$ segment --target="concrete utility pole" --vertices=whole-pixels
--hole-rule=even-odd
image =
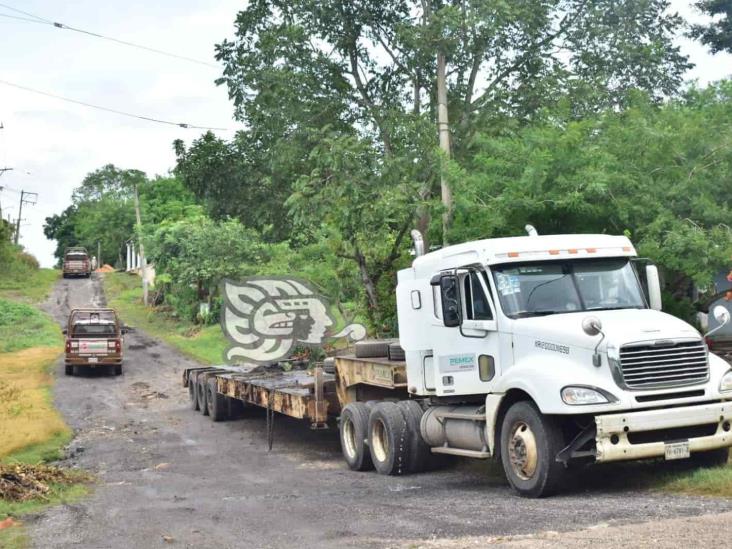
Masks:
[[[143,301],[144,305],[148,306],[148,292],[147,269],[146,259],[145,257],[141,234],[140,234],[138,243],[141,262],[142,274],[143,296]],[[141,218],[137,184],[134,188],[134,200],[136,215],[136,220],[139,232],[141,233]]]
[[[450,158],[451,154],[451,150],[448,115],[447,88],[446,77],[446,59],[444,53],[438,51],[437,56],[437,120],[440,148],[445,154],[446,158]],[[444,166],[441,171],[441,191],[442,203],[445,209],[442,219],[443,246],[448,246],[448,241],[447,234],[451,223],[453,204],[451,189],[445,175]]]
[[[24,204],[34,205],[37,203],[38,193],[28,192],[21,190],[21,194],[19,206],[19,210],[18,217],[16,225],[15,240],[15,244],[18,245],[19,241],[20,231],[20,227],[22,216],[22,210]],[[25,196],[29,196],[34,197],[30,200],[26,200]]]

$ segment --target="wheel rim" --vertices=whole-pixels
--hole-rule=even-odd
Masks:
[[[377,419],[374,423],[371,443],[375,458],[380,462],[385,462],[389,452],[389,444],[386,427],[381,419]]]
[[[520,421],[514,424],[511,430],[508,447],[510,463],[513,471],[517,476],[523,480],[528,480],[532,478],[536,471],[538,463],[538,455],[536,438],[533,432],[526,422]]]
[[[355,458],[357,454],[356,447],[355,425],[350,418],[343,418],[343,446],[346,453],[349,458]]]

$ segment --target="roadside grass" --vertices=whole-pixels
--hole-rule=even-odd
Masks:
[[[227,341],[218,324],[209,326],[201,327],[189,322],[174,318],[166,312],[156,308],[143,306],[142,297],[141,280],[138,276],[116,272],[103,274],[103,283],[108,306],[116,309],[125,323],[134,327],[138,327],[150,335],[157,337],[189,356],[204,363],[211,364],[219,364],[223,362]]]
[[[37,303],[43,301],[50,293],[55,283],[60,276],[60,271],[55,269],[39,269],[33,270],[22,271],[22,275],[17,273],[3,274],[0,278],[0,298],[6,298],[29,303]]]
[[[0,298],[0,353],[14,352],[33,347],[55,347],[60,348],[63,342],[58,325],[47,315],[35,308],[25,304]]]

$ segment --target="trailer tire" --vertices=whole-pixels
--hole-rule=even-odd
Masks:
[[[73,364],[65,364],[65,375],[69,376],[73,376],[74,374],[74,368]]]
[[[407,466],[409,455],[409,440],[407,423],[402,412],[395,402],[379,402],[372,408],[369,418],[368,440],[371,457],[375,468],[380,474],[389,475],[400,475],[408,473]]]
[[[556,456],[564,446],[564,438],[559,424],[553,418],[543,415],[530,401],[518,401],[511,406],[504,417],[501,432],[501,458],[504,471],[510,484],[521,496],[534,498],[548,496],[556,492],[562,486],[566,473],[566,469],[563,464],[556,461]]]
[[[204,415],[208,415],[208,411],[206,397],[206,383],[205,376],[199,375],[196,382],[196,386],[198,406],[199,411]]]
[[[420,429],[420,423],[424,411],[417,401],[409,400],[404,401],[400,401],[396,404],[402,412],[407,425],[409,446],[407,469],[409,473],[416,473],[425,471],[431,468],[432,462],[432,455],[431,450],[422,437]]]
[[[342,409],[339,427],[340,439],[343,457],[351,470],[358,471],[372,470],[374,467],[367,442],[370,410],[364,402],[353,402],[348,404]]]
[[[706,468],[718,467],[726,465],[729,460],[729,448],[726,447],[713,450],[695,453],[691,455],[691,459],[694,464],[699,467]]]
[[[190,398],[191,408],[196,411],[199,410],[196,386],[197,387],[194,378],[189,375],[188,382],[189,400]]]
[[[391,361],[405,361],[405,352],[400,345],[399,342],[393,342],[388,345],[388,359]]]
[[[384,340],[370,340],[366,341],[359,341],[354,344],[354,353],[357,358],[368,358],[387,357],[389,345],[392,341]]]
[[[219,422],[226,419],[227,405],[225,396],[217,392],[216,378],[212,377],[207,380],[206,390],[207,388],[206,398],[208,413],[209,417],[215,422]]]

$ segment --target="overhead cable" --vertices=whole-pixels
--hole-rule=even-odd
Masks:
[[[189,129],[228,131],[231,129],[227,128],[195,125],[187,123],[175,122],[147,116],[132,113],[69,98],[17,84],[0,79],[1,84],[25,91],[45,96],[75,104],[124,116],[161,124],[164,124]]]

